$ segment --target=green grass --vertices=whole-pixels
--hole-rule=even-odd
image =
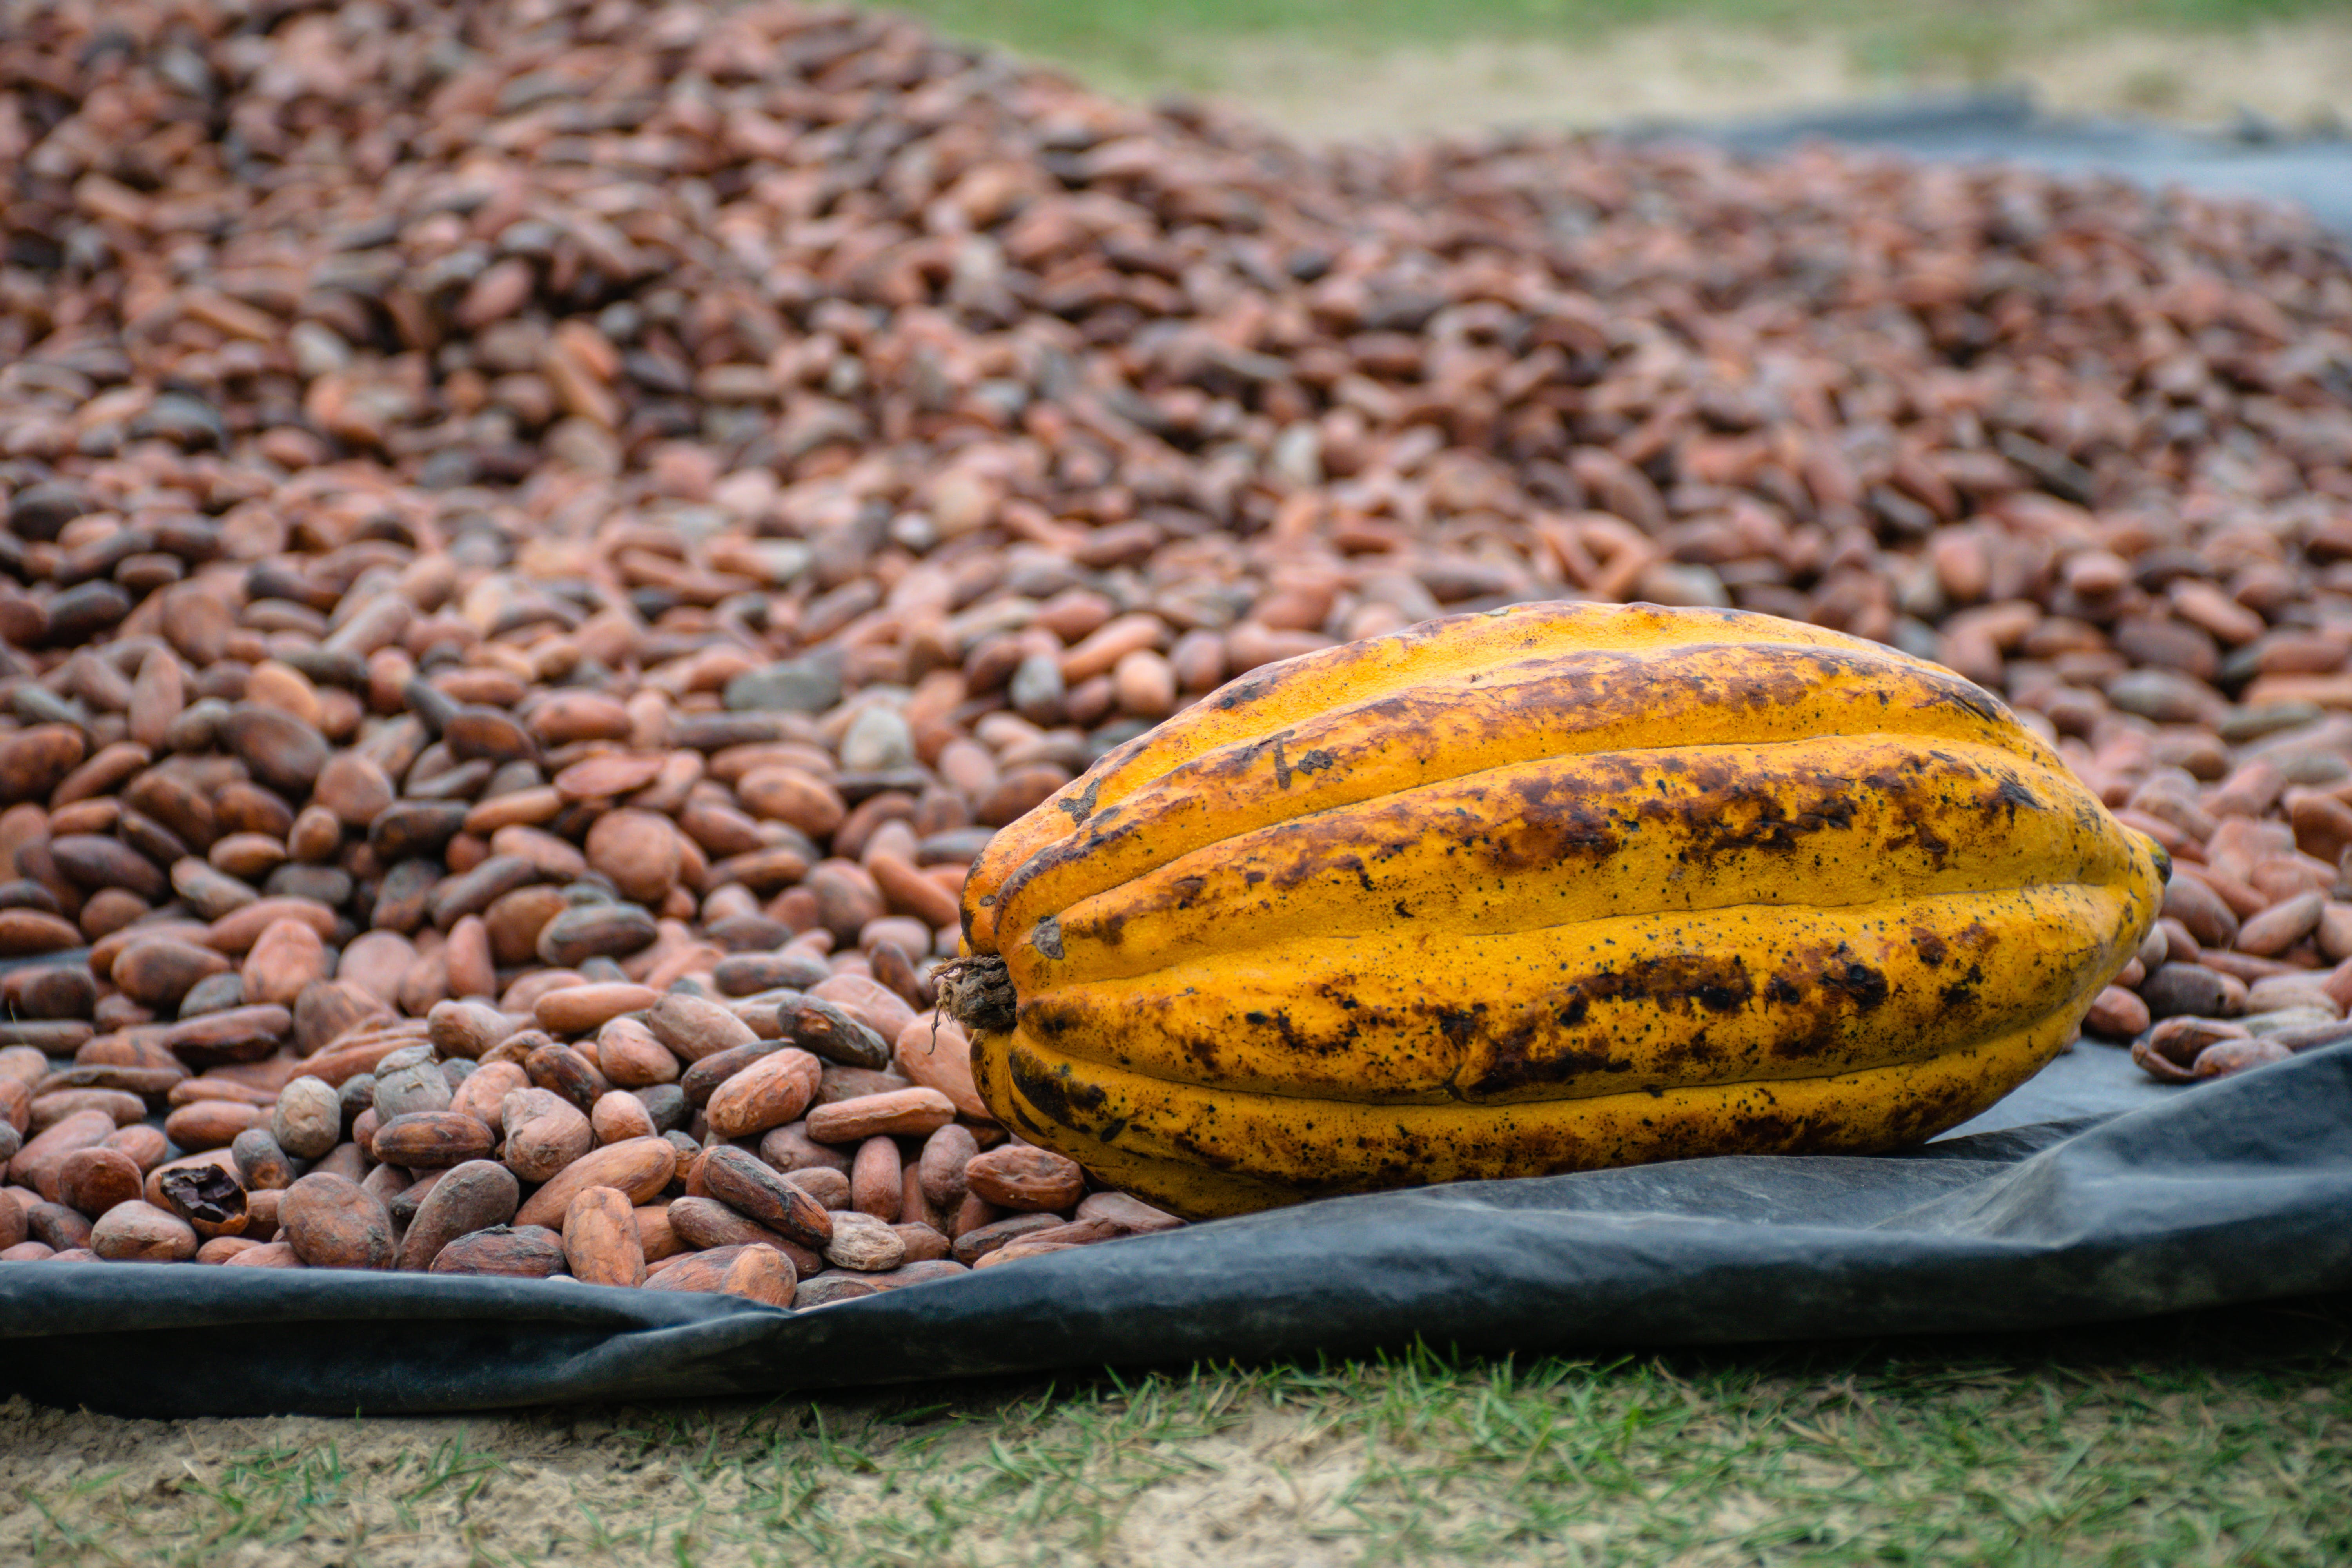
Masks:
[[[2038,47],[2091,32],[2159,29],[2236,32],[2264,24],[2347,14],[2346,0],[1460,0],[1439,5],[1422,0],[890,0],[887,7],[918,16],[950,37],[1002,47],[1077,69],[1098,84],[1135,89],[1203,90],[1217,87],[1218,62],[1231,47],[1302,47],[1325,52],[1410,50],[1478,39],[1532,39],[1576,45],[1617,27],[1677,22],[1843,37],[1857,58],[1879,76],[1955,75],[1987,80]]]
[[[2043,1335],[1599,1359],[1491,1359],[1426,1352],[1370,1361],[1003,1382],[709,1408],[669,1406],[425,1421],[147,1424],[0,1409],[0,1494],[37,1500],[0,1521],[0,1559],[43,1563],[507,1563],[603,1561],[674,1564],[1321,1563],[2326,1564],[2352,1561],[2352,1297]],[[42,1468],[79,1442],[103,1459],[43,1486]]]

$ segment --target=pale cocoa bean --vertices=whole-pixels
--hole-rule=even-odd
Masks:
[[[682,1254],[667,1261],[664,1267],[651,1271],[646,1284],[648,1289],[698,1293],[722,1293],[730,1271],[747,1254],[776,1250],[753,1244],[736,1244],[709,1250]]]
[[[960,1025],[933,1014],[918,1014],[897,1036],[890,1066],[918,1086],[933,1089],[948,1096],[960,1116],[977,1121],[991,1120],[991,1114],[977,1090],[971,1076],[970,1039]]]
[[[77,1150],[99,1145],[117,1129],[111,1115],[101,1109],[75,1111],[26,1142],[9,1161],[6,1173],[10,1183],[39,1191],[46,1199],[55,1203],[58,1194],[58,1166]]]
[[[1107,1191],[1089,1194],[1078,1205],[1075,1213],[1077,1220],[1101,1222],[1111,1226],[1118,1235],[1141,1235],[1181,1227],[1185,1222],[1177,1216],[1146,1204],[1127,1194]]]
[[[891,1227],[903,1247],[904,1265],[948,1259],[951,1250],[951,1243],[946,1235],[930,1225],[916,1223],[900,1223]]]
[[[221,1261],[227,1267],[274,1268],[302,1268],[307,1266],[290,1244],[284,1242],[260,1243],[229,1256]]]
[[[268,1123],[269,1115],[259,1108],[227,1100],[213,1100],[194,1102],[172,1110],[165,1120],[164,1131],[173,1143],[192,1151],[227,1147],[241,1131]]]
[[[865,1026],[884,1042],[894,1042],[913,1021],[914,1012],[902,998],[869,976],[845,973],[833,976],[809,990],[806,994],[835,1005]]]
[[[641,1248],[650,1268],[656,1262],[676,1256],[686,1248],[686,1245],[677,1236],[669,1220],[667,1202],[635,1207],[633,1212]]]
[[[624,897],[647,903],[658,902],[678,881],[684,848],[675,826],[665,817],[646,811],[619,810],[598,818],[586,836],[585,847],[589,866],[606,876]]]
[[[512,1062],[490,1062],[482,1064],[454,1090],[449,1109],[474,1118],[499,1134],[504,1134],[503,1103],[508,1094],[530,1087],[528,1077],[520,1064]]]
[[[833,1214],[833,1236],[821,1250],[826,1260],[839,1267],[861,1272],[878,1272],[895,1268],[905,1260],[905,1244],[886,1221],[854,1210]]]
[[[436,1050],[445,1056],[477,1059],[518,1031],[520,1021],[485,1004],[446,999],[434,1005],[427,1016],[429,1037]]]
[[[241,973],[243,994],[250,1005],[292,1006],[312,983],[328,977],[332,961],[320,932],[307,921],[281,918],[258,933],[246,959]]]
[[[1024,1237],[981,1256],[971,1266],[978,1269],[1014,1263],[1031,1258],[1076,1249],[1080,1244]]]
[[[791,1260],[772,1248],[753,1247],[747,1249],[730,1263],[719,1286],[720,1292],[788,1310],[795,1303],[799,1273]]]
[[[2130,990],[2116,986],[2107,986],[2095,998],[2084,1019],[2084,1027],[2087,1032],[2110,1039],[2129,1040],[2146,1030],[2150,1023],[2147,1004]]]
[[[682,1093],[690,1105],[705,1106],[719,1086],[758,1061],[782,1049],[791,1048],[779,1040],[751,1042],[696,1060],[677,1079]]]
[[[28,1100],[26,1130],[37,1135],[70,1115],[86,1110],[102,1110],[119,1128],[139,1121],[145,1114],[145,1101],[138,1095],[110,1089],[86,1088],[79,1089],[47,1089]]]
[[[335,1088],[319,1078],[305,1075],[292,1079],[280,1091],[270,1115],[269,1130],[277,1143],[289,1154],[299,1159],[316,1159],[327,1153],[340,1139],[344,1129],[340,1097]]]

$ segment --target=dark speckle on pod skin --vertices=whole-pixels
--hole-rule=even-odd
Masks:
[[[1100,772],[1090,774],[1087,788],[1079,794],[1057,801],[1059,808],[1070,816],[1074,824],[1083,825],[1095,810],[1097,797],[1103,782]]]
[[[1031,930],[1030,940],[1033,945],[1048,958],[1058,960],[1064,958],[1065,954],[1058,919],[1049,916]]]

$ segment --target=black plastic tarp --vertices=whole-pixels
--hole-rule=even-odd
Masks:
[[[2325,227],[2352,235],[2352,141],[2340,136],[2288,136],[2250,113],[2233,134],[2210,133],[2155,124],[2059,116],[2042,112],[2023,92],[1992,92],[1847,108],[1732,123],[1652,126],[1631,133],[1637,138],[1692,138],[1748,154],[1771,154],[1812,141],[1932,162],[2011,164],[2055,174],[2117,177],[2154,188],[2178,187],[2210,196],[2263,199],[2304,205]]]
[[[2042,1327],[2352,1288],[2352,1042],[2191,1089],[2147,1084],[2117,1051],[2084,1045],[1973,1130],[1890,1157],[1730,1158],[1339,1199],[1083,1248],[794,1314],[727,1299],[539,1281],[149,1265],[0,1265],[0,1382],[40,1402],[149,1415],[444,1411],[575,1400],[742,1394],[1062,1367],[1356,1352],[1425,1341],[1470,1351],[1591,1349]]]

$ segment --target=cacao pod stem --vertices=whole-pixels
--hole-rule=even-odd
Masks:
[[[934,972],[940,1010],[969,1030],[996,1033],[1011,1031],[1016,1021],[1016,995],[1004,959],[993,953],[953,960]]]

